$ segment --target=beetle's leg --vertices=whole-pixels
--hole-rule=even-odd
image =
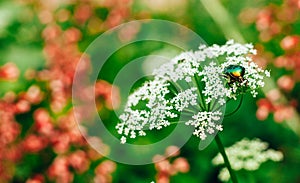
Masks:
[[[228,79],[230,77],[228,75],[224,74],[220,74],[220,76],[225,77],[223,78]]]
[[[248,86],[248,81],[249,80],[245,79],[246,83],[245,81],[245,86]]]
[[[248,84],[248,80],[244,79],[243,77],[239,77],[238,80],[240,84],[244,82],[245,81],[246,81],[245,84],[246,87]]]
[[[230,81],[228,83],[229,86],[231,87],[233,83],[237,81],[234,77],[229,77]]]

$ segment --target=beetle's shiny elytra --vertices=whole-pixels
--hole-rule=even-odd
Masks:
[[[237,65],[230,65],[226,67],[223,72],[225,77],[227,77],[229,80],[228,84],[230,85],[231,84],[237,81],[237,82],[242,83],[245,79],[243,77],[245,73],[245,68],[241,66]]]

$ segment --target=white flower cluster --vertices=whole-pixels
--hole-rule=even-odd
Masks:
[[[203,90],[202,89],[202,94],[206,97],[206,101],[205,99],[206,104],[209,104],[213,99],[218,101],[219,104],[222,105],[226,103],[225,96],[230,97],[231,95],[230,89],[225,87],[222,78],[219,76],[222,75],[223,70],[222,68],[217,66],[217,63],[213,62],[211,62],[208,66],[204,66],[203,70],[198,74],[202,79],[201,81],[205,83],[205,86]]]
[[[218,124],[222,116],[222,113],[219,111],[212,112],[202,111],[197,114],[192,116],[193,120],[190,120],[185,123],[187,125],[191,125],[195,127],[194,133],[192,133],[201,139],[201,140],[205,140],[207,136],[207,134],[213,134],[217,131],[221,131],[223,130],[222,125]]]
[[[253,62],[249,54],[255,55],[257,50],[253,49],[253,44],[247,44],[243,45],[238,43],[234,43],[232,39],[225,44],[221,46],[217,45],[210,46],[212,47],[201,46],[198,54],[205,54],[207,58],[216,58],[220,64],[219,68],[215,68],[215,65],[212,63],[202,71],[200,75],[202,75],[204,80],[211,81],[210,77],[204,78],[207,76],[213,77],[210,75],[204,73],[217,73],[221,75],[228,66],[232,65],[236,65],[245,68],[245,73],[243,77],[244,81],[243,83],[239,83],[235,82],[229,87],[225,89],[216,84],[214,84],[217,88],[217,92],[211,90],[212,86],[212,82],[205,84],[209,85],[204,89],[203,93],[212,97],[208,97],[208,102],[217,95],[225,96],[227,97],[236,99],[236,97],[240,92],[239,88],[246,88],[255,98],[257,94],[257,89],[263,87],[264,83],[263,79],[266,75],[266,77],[270,77],[269,71],[259,68],[258,65]],[[221,82],[216,79],[212,81],[217,81],[218,84]],[[221,103],[225,101],[221,100],[218,102]]]
[[[221,130],[222,126],[219,122],[224,114],[222,114],[220,108],[226,104],[226,98],[231,98],[236,99],[237,95],[248,90],[255,96],[257,93],[257,89],[264,85],[263,80],[264,76],[269,76],[268,72],[261,69],[250,59],[249,54],[256,54],[251,44],[244,45],[228,41],[225,45],[221,46],[215,45],[208,47],[202,44],[197,51],[184,52],[161,66],[153,72],[154,80],[145,83],[129,96],[124,112],[120,117],[120,121],[116,126],[118,133],[122,135],[122,143],[126,143],[126,137],[135,138],[137,135],[142,136],[146,135],[145,130],[160,129],[171,124],[169,120],[175,120],[184,112],[190,112],[191,107],[193,112],[190,116],[193,119],[185,123],[196,128],[194,134],[203,140],[209,135]],[[224,70],[231,65],[242,66],[246,70],[243,76],[243,82],[236,81],[229,86],[224,77]]]
[[[170,102],[173,103],[176,110],[181,112],[182,111],[190,105],[195,106],[197,105],[197,96],[198,98],[197,92],[196,94],[197,88],[195,87],[193,87],[177,94],[174,98],[172,98]]]
[[[275,161],[275,162],[279,161],[283,159],[283,155],[282,152],[273,150],[274,149],[267,149],[268,147],[268,143],[264,142],[263,142],[259,139],[257,139],[249,140],[245,138],[230,147],[225,149],[225,151],[231,164],[232,169],[237,170],[246,169],[244,170],[252,171],[257,170],[261,164],[269,160]],[[227,169],[223,168],[220,172],[219,176],[218,176],[220,180],[224,181],[228,181],[230,177],[230,175]],[[212,160],[213,165],[217,165],[224,164],[224,162],[223,158],[220,153]]]
[[[167,119],[168,118],[174,118],[178,115],[170,111],[174,108],[170,104],[169,100],[165,99],[165,95],[169,93],[169,91],[167,88],[168,84],[159,80],[153,80],[146,83],[131,95],[130,95],[125,109],[123,114],[119,116],[121,122],[117,124],[118,133],[125,135],[121,138],[121,142],[124,143],[127,141],[125,136],[130,136],[130,138],[136,138],[136,131],[138,131],[139,136],[145,136],[146,134],[144,131],[145,127],[151,130],[154,129],[160,129],[164,126],[171,125]],[[133,109],[141,102],[146,102],[144,110]]]

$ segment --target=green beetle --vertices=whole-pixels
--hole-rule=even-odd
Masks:
[[[224,74],[223,76],[229,79],[229,80],[228,84],[230,85],[234,83],[234,82],[238,82],[241,83],[245,81],[245,79],[243,77],[245,73],[245,68],[241,66],[237,65],[230,65],[226,67],[223,72]]]

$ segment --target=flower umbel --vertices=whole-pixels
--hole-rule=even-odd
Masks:
[[[122,135],[121,143],[126,143],[126,137],[134,138],[138,135],[145,136],[146,134],[145,130],[159,129],[170,125],[183,119],[179,117],[185,116],[184,121],[186,125],[190,125],[196,127],[193,134],[203,140],[223,129],[221,122],[223,118],[226,101],[232,99],[236,100],[238,95],[249,92],[255,97],[259,88],[264,86],[263,77],[269,77],[269,72],[260,68],[253,62],[250,55],[256,53],[251,44],[244,45],[235,43],[231,40],[222,46],[214,45],[209,47],[205,45],[200,45],[199,50],[182,53],[161,66],[153,72],[154,79],[150,81],[146,82],[129,96],[123,114],[120,115],[120,121],[117,125],[118,133]],[[224,77],[224,70],[230,65],[236,65],[245,69],[245,73],[239,73],[238,78],[233,81]]]
[[[252,171],[257,170],[261,164],[269,160],[275,161],[275,162],[279,161],[283,159],[283,155],[282,152],[273,150],[274,149],[267,149],[269,145],[265,142],[263,142],[259,139],[255,139],[251,140],[245,138],[226,149],[225,150],[231,163],[232,169],[237,170],[246,169],[244,170]],[[230,177],[228,170],[226,168],[222,168],[220,172],[219,177],[220,180],[224,181],[228,181]],[[211,161],[215,165],[219,165],[224,163],[223,157],[222,157],[220,153]]]

